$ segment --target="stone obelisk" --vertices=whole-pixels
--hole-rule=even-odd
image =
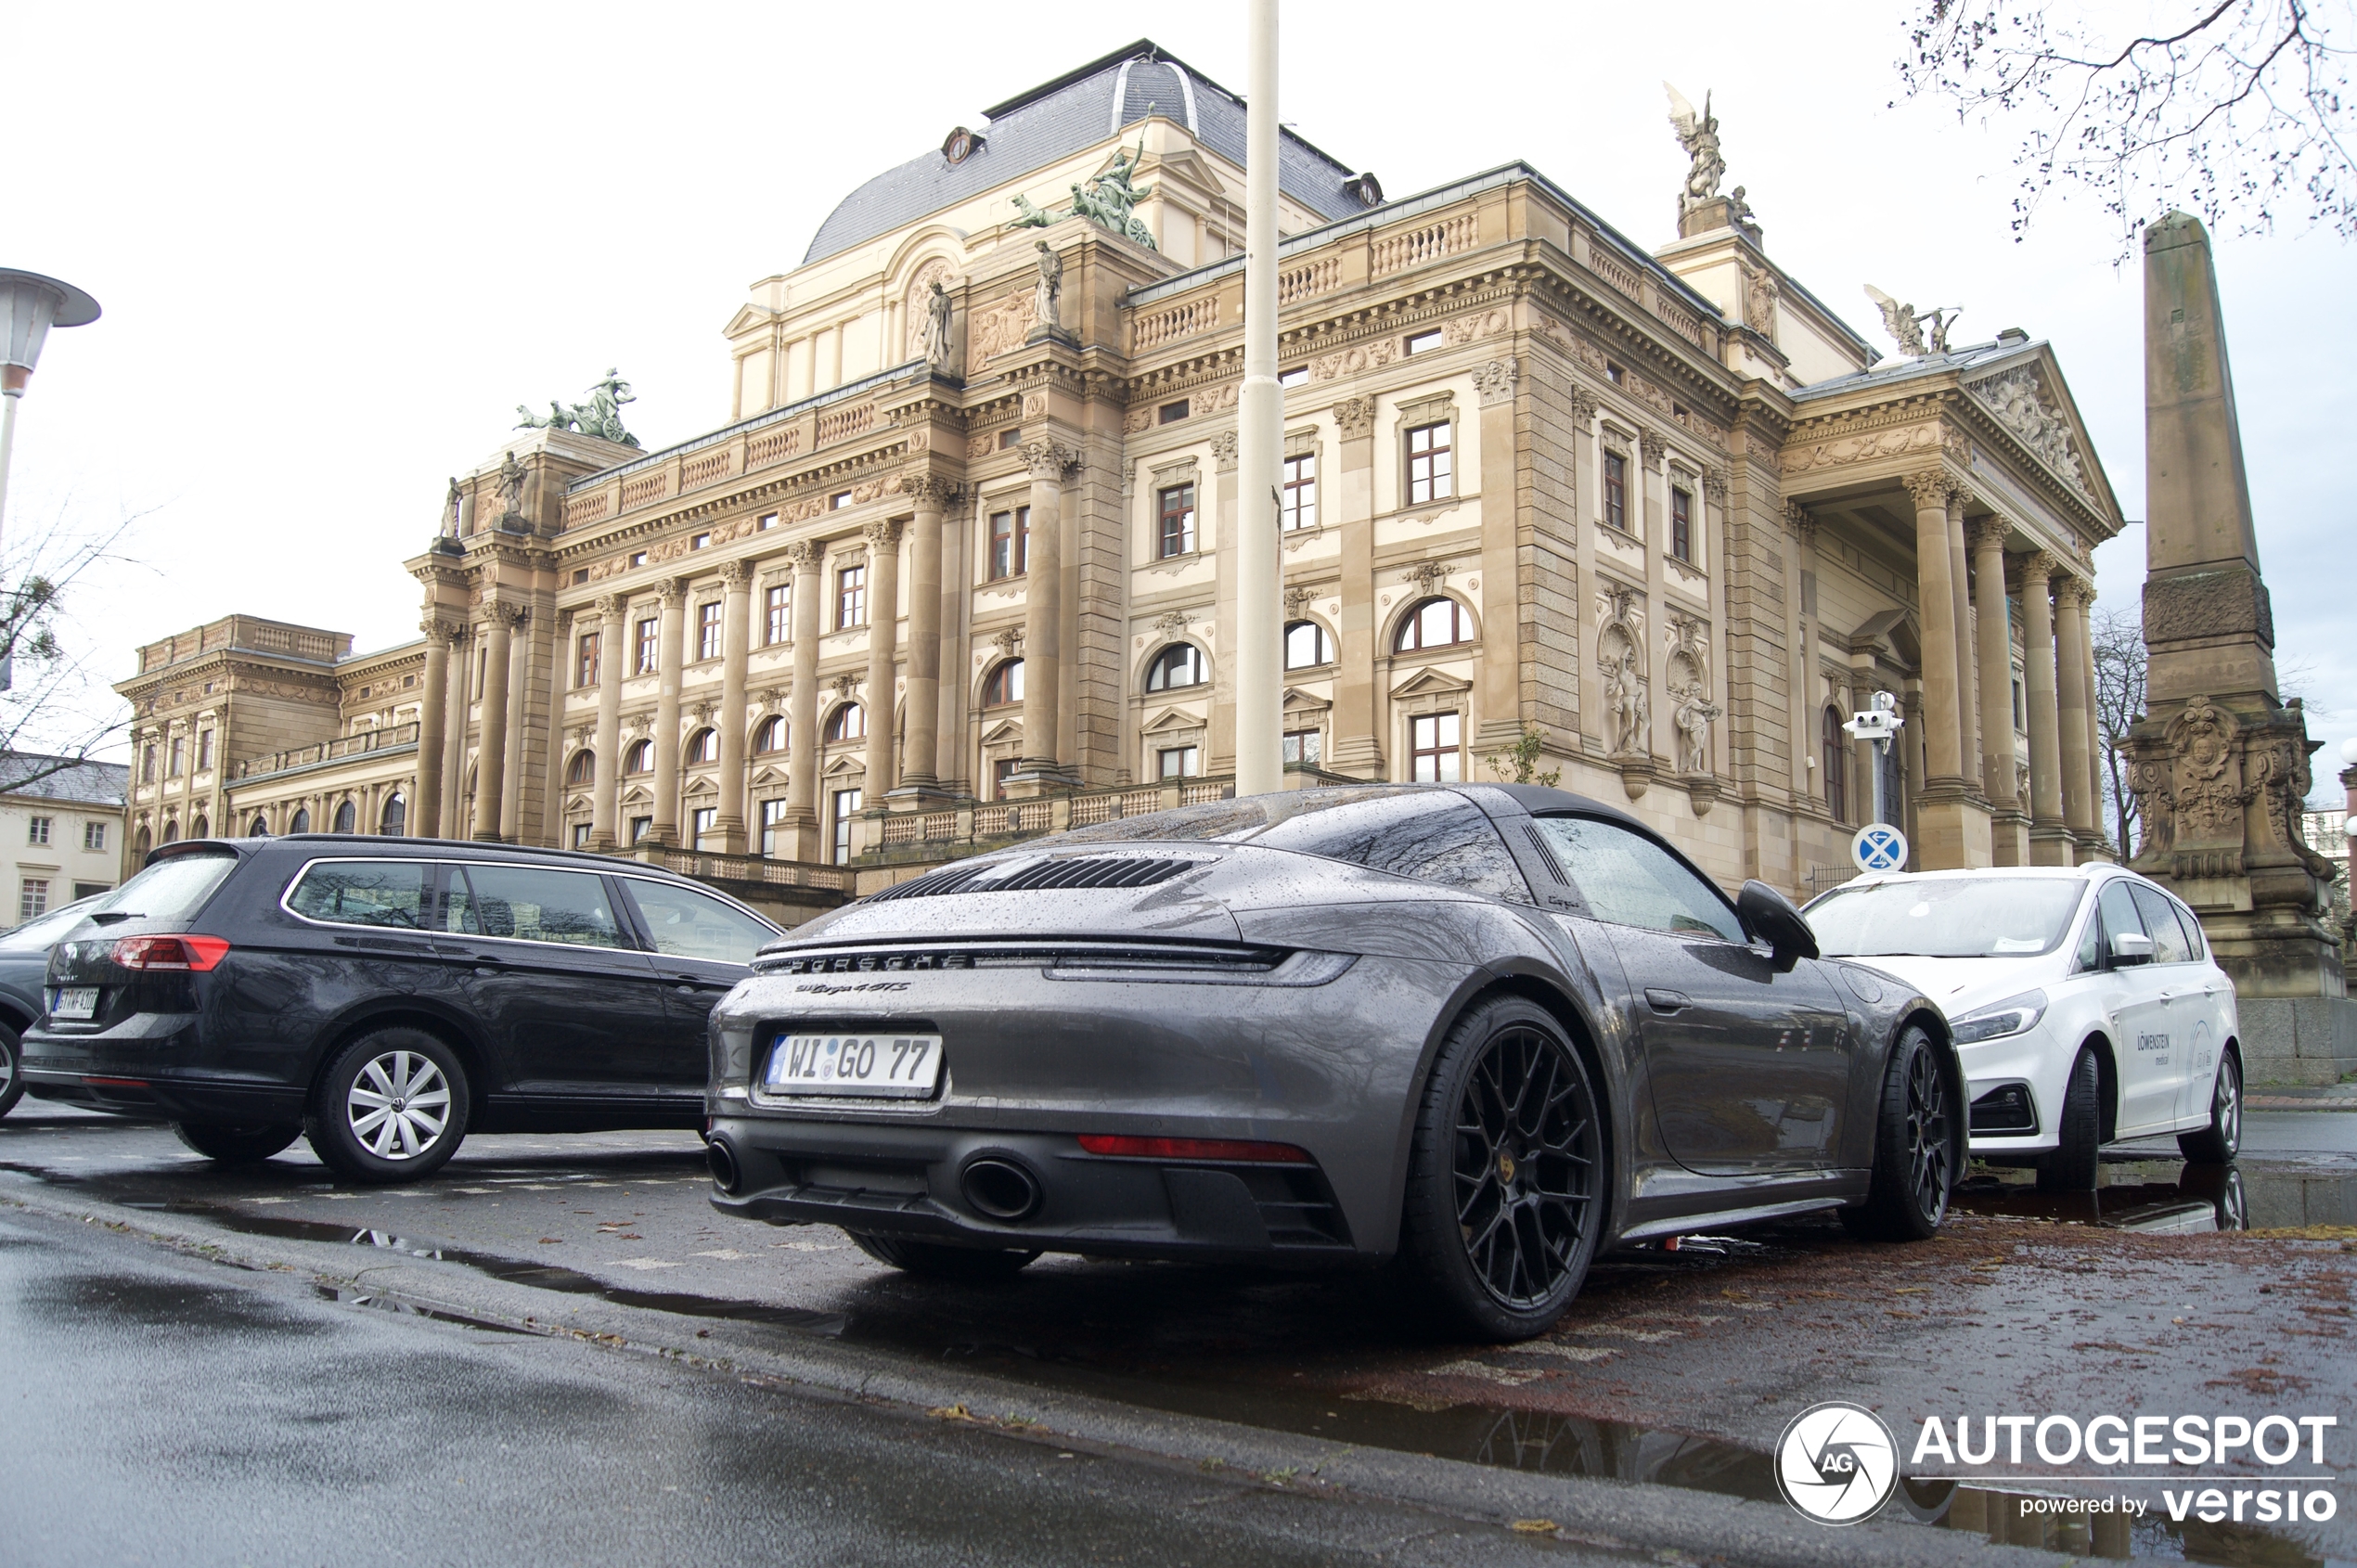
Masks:
[[[2271,610],[2260,563],[2209,238],[2195,217],[2174,212],[2144,233],[2148,572],[2142,608],[2149,664],[2146,713],[2124,742],[2143,813],[2144,838],[2133,868],[2170,886],[2197,912],[2218,961],[2234,979],[2240,1006],[2240,1042],[2247,1080],[2330,1082],[2357,1065],[2357,1003],[2346,998],[2339,941],[2327,923],[2327,892],[2336,868],[2307,846],[2299,829],[2313,750],[2299,706],[2278,700]],[[2203,1042],[2186,1040],[2194,1072],[2202,1072]]]

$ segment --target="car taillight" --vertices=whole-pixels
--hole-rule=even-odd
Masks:
[[[142,935],[121,938],[114,944],[111,956],[116,966],[134,970],[188,971],[203,972],[214,969],[230,949],[229,942],[216,937],[200,935]]]
[[[1078,1141],[1085,1151],[1099,1155],[1132,1158],[1298,1163],[1312,1163],[1310,1156],[1302,1149],[1277,1143],[1243,1140],[1102,1135],[1079,1135]]]

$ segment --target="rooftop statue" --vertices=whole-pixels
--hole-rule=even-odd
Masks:
[[[1135,150],[1119,150],[1108,170],[1089,181],[1072,185],[1072,200],[1063,207],[1040,209],[1019,193],[1012,199],[1019,213],[1012,227],[1045,226],[1076,215],[1152,250],[1157,248],[1151,230],[1135,213],[1135,207],[1153,195],[1153,188],[1137,186],[1132,177],[1143,159],[1143,133]]]
[[[1962,315],[1962,307],[1942,307],[1927,313],[1918,313],[1911,303],[1903,304],[1869,284],[1864,290],[1879,309],[1887,329],[1906,357],[1918,358],[1949,353],[1949,333],[1953,322]],[[1923,328],[1927,322],[1931,329],[1928,349]]]
[[[552,399],[548,417],[535,416],[526,405],[519,404],[520,423],[516,428],[572,430],[635,449],[641,443],[625,427],[619,413],[620,405],[636,400],[629,384],[620,379],[617,368],[611,368],[605,377],[589,388],[590,403],[568,406]]]
[[[953,302],[937,278],[929,285],[929,295],[924,303],[925,316],[922,324],[921,353],[926,363],[936,367],[947,367],[950,355]]]
[[[1690,167],[1680,199],[1680,213],[1681,217],[1717,198],[1726,166],[1720,149],[1718,121],[1709,111],[1709,94],[1700,113],[1678,89],[1665,81],[1664,85],[1670,103],[1670,121],[1679,141],[1690,157]]]

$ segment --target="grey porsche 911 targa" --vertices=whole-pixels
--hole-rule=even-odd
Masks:
[[[1963,1081],[1936,1006],[1880,970],[1820,958],[1808,923],[1784,897],[1756,880],[1732,903],[1656,834],[1622,811],[1557,790],[1509,785],[1367,785],[1298,790],[1112,821],[953,863],[823,917],[768,947],[712,1016],[709,1151],[719,1210],[755,1220],[838,1225],[874,1257],[909,1271],[973,1279],[1011,1274],[1042,1253],[1396,1266],[1463,1330],[1502,1342],[1540,1333],[1562,1315],[1600,1248],[1830,1208],[1863,1239],[1920,1240],[1939,1225],[1966,1154]]]

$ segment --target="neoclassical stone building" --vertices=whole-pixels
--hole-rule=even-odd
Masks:
[[[336,823],[383,829],[397,797],[400,829],[669,855],[728,881],[812,880],[781,862],[857,865],[863,885],[974,844],[1218,794],[1232,765],[1243,108],[1226,89],[1142,42],[1011,100],[844,199],[795,268],[759,281],[726,325],[733,423],[650,452],[568,428],[527,430],[453,485],[433,546],[406,564],[423,586],[423,640],[355,661],[334,635],[238,618],[147,649],[134,679],[141,758],[213,723],[222,772],[183,777],[135,764],[132,837]],[[1676,202],[1676,238],[1649,253],[1531,166],[1513,162],[1403,199],[1288,132],[1282,146],[1282,346],[1287,440],[1282,531],[1290,779],[1488,778],[1526,733],[1564,786],[1626,802],[1728,884],[1756,875],[1800,894],[1847,871],[1847,839],[1873,813],[1874,758],[1838,728],[1876,690],[1895,694],[1910,724],[1883,768],[1887,816],[1909,829],[1923,866],[2066,862],[2103,854],[2087,619],[2093,547],[2121,521],[2051,348],[2021,330],[1952,352],[1892,306],[1902,355],[1886,356],[1772,260],[1741,199],[1719,197],[1713,162]],[[286,686],[303,687],[306,728],[232,731],[228,710],[288,713]],[[298,674],[246,647],[264,628],[312,649]]]

